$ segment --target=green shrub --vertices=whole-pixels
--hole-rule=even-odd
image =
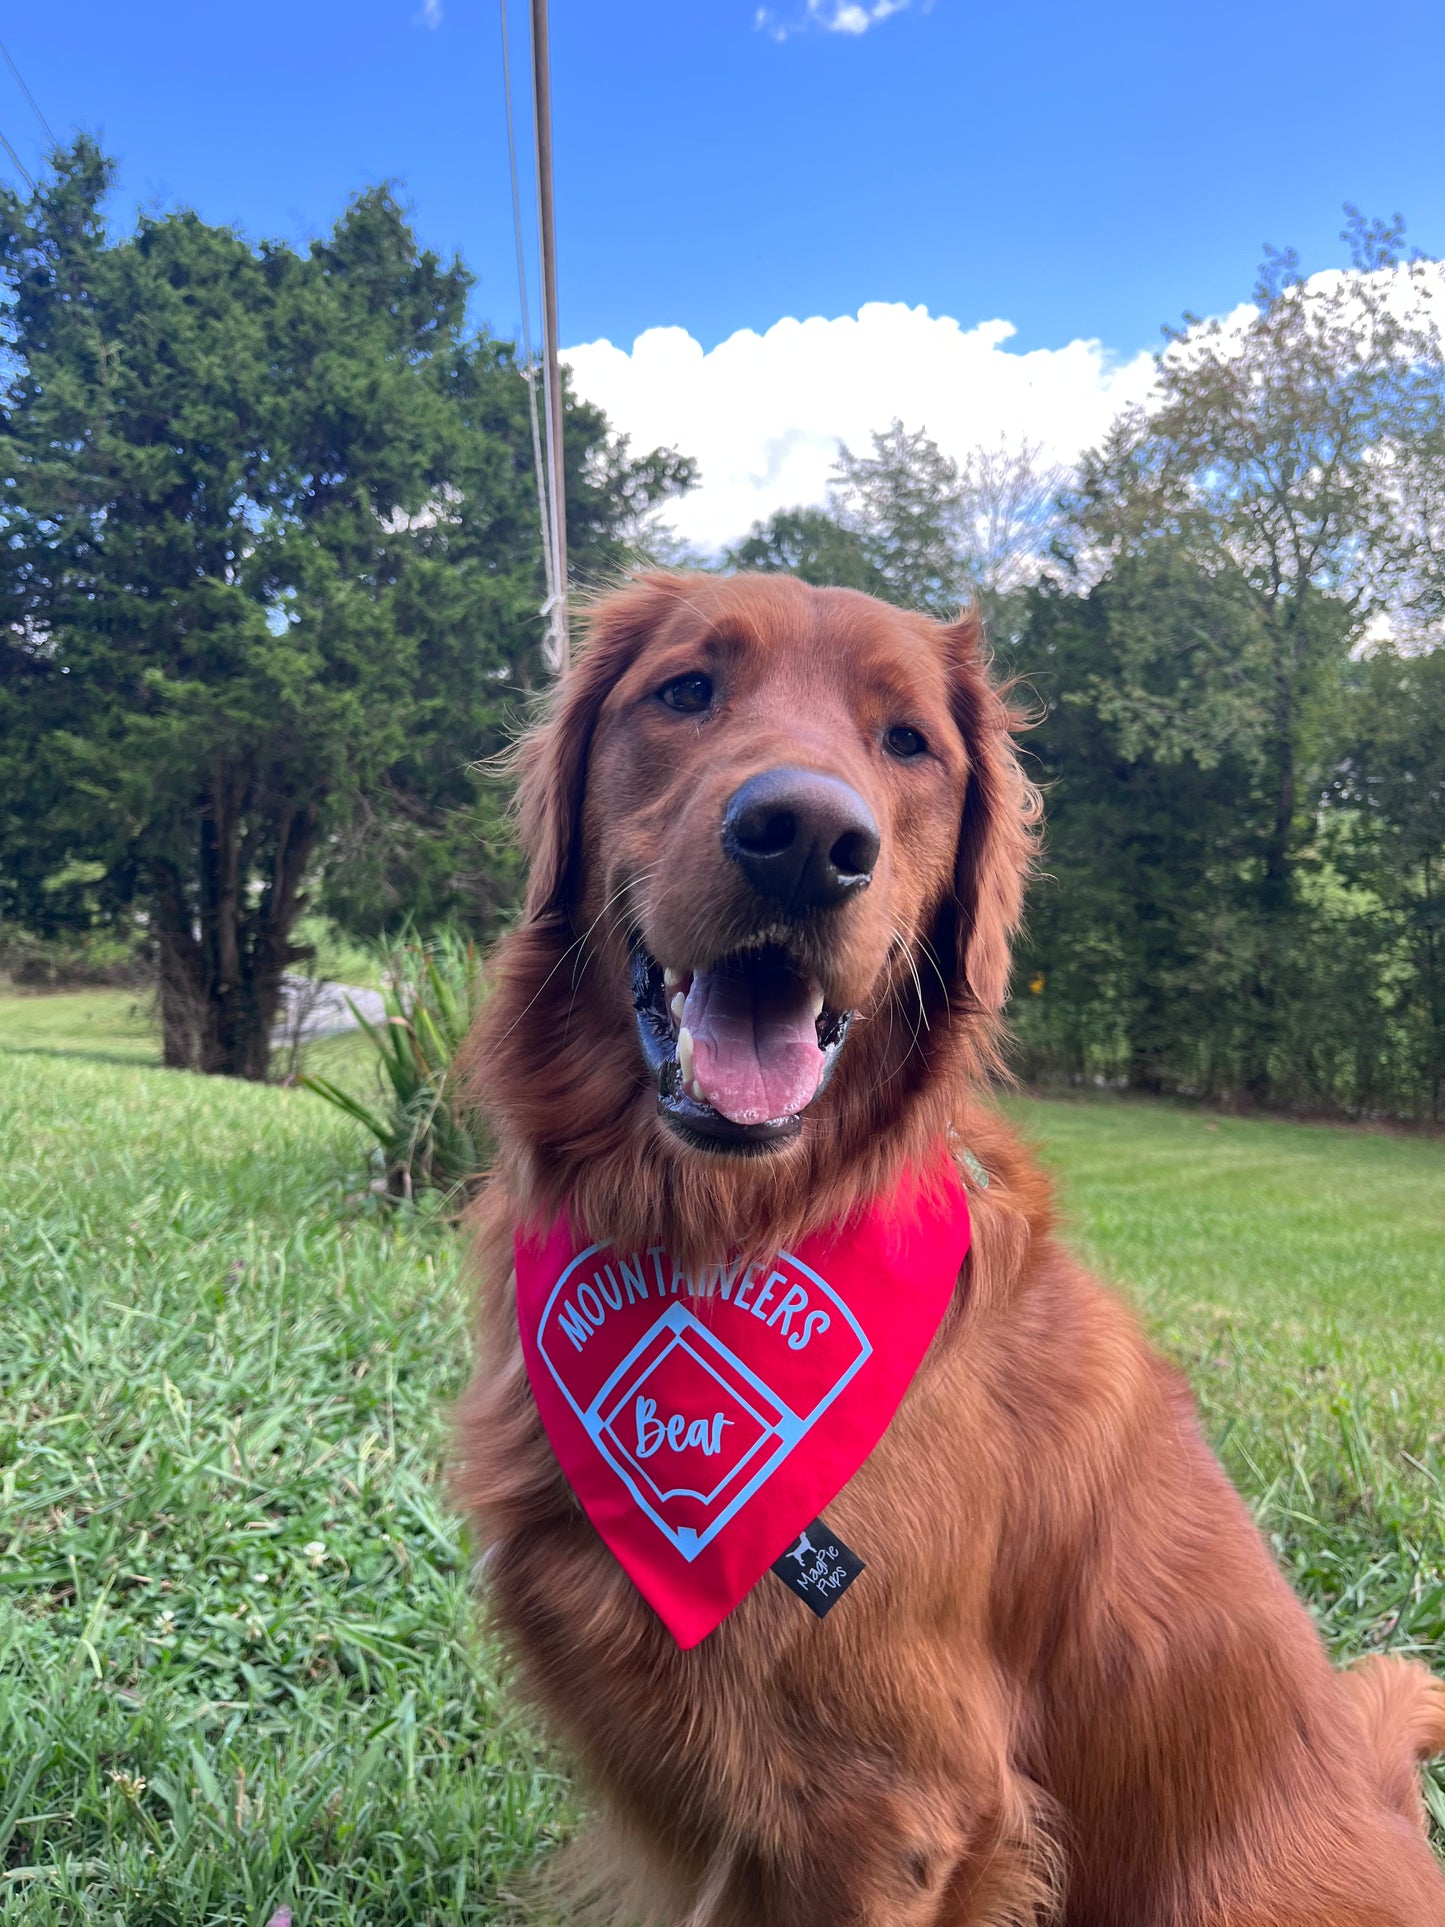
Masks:
[[[149,982],[152,970],[144,928],[119,922],[44,937],[15,922],[0,921],[0,973],[20,989],[50,990],[91,987],[139,988]]]

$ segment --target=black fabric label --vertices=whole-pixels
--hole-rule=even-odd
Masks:
[[[823,1617],[842,1594],[865,1569],[864,1562],[854,1553],[820,1519],[813,1522],[786,1553],[773,1564],[772,1570],[819,1618]]]

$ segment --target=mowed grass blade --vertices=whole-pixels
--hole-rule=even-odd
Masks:
[[[0,1917],[24,1927],[261,1927],[289,1907],[295,1927],[425,1927],[510,1920],[524,1868],[569,1826],[567,1788],[511,1707],[469,1599],[469,1552],[444,1500],[445,1408],[468,1370],[469,1326],[460,1240],[439,1212],[346,1203],[364,1137],[351,1118],[296,1091],[17,1052],[0,1057]],[[1070,1237],[1140,1302],[1153,1332],[1192,1375],[1211,1434],[1338,1657],[1388,1647],[1445,1660],[1445,1504],[1439,1395],[1445,1364],[1445,1145],[1119,1104],[1022,1103],[1013,1108],[1061,1174]],[[1426,1792],[1437,1821],[1445,1816],[1439,1779]]]
[[[476,1633],[464,1542],[440,1495],[446,1405],[466,1370],[469,1340],[457,1239],[435,1215],[350,1213],[342,1195],[362,1148],[356,1127],[303,1094],[154,1071],[6,1055],[0,1095],[0,1917],[32,1927],[89,1922],[145,1927],[267,1922],[283,1904],[306,1926],[498,1920],[515,1872],[555,1837],[565,1812],[562,1784],[506,1709],[492,1658]]]

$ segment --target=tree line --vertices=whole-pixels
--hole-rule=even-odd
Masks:
[[[1269,253],[1247,312],[1207,323],[1190,316],[1165,339],[1149,404],[1126,413],[1069,479],[1043,469],[1029,447],[979,452],[962,466],[896,421],[865,456],[843,449],[827,507],[776,514],[735,548],[734,563],[846,584],[943,614],[970,591],[982,601],[996,656],[1030,721],[1022,742],[1047,804],[1047,846],[1016,968],[1013,1021],[1023,1073],[1315,1111],[1442,1120],[1445,1080],[1445,383],[1439,263],[1404,256],[1402,226],[1349,212],[1350,272],[1304,279],[1292,252]]]
[[[297,920],[308,905],[362,936],[452,921],[486,937],[514,910],[519,884],[501,787],[482,772],[544,682],[541,571],[526,375],[511,344],[467,323],[468,274],[419,246],[390,191],[359,194],[325,240],[294,250],[174,211],[113,234],[104,215],[111,163],[81,138],[28,199],[0,194],[5,469],[0,478],[0,919],[45,937],[86,926],[142,924],[155,966],[168,1064],[263,1077],[283,974],[303,960]],[[1441,1119],[1445,1082],[1445,385],[1437,264],[1406,259],[1401,226],[1349,217],[1350,272],[1304,280],[1291,253],[1269,255],[1249,307],[1221,322],[1186,318],[1159,352],[1153,395],[1067,475],[1020,442],[949,459],[920,427],[895,422],[862,451],[842,449],[826,504],[776,513],[707,567],[783,570],[945,615],[975,596],[1027,727],[1023,741],[1048,805],[1047,847],[1016,975],[1014,1025],[1024,1074],[1327,1111]],[[567,396],[565,492],[575,585],[585,588],[668,546],[657,515],[696,472],[675,450],[632,451],[594,407]]]

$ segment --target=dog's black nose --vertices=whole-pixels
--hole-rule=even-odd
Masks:
[[[758,891],[790,909],[810,909],[836,905],[868,885],[879,854],[880,836],[867,802],[850,786],[836,777],[802,769],[776,768],[751,777],[731,796],[724,815],[722,834],[724,848]]]

